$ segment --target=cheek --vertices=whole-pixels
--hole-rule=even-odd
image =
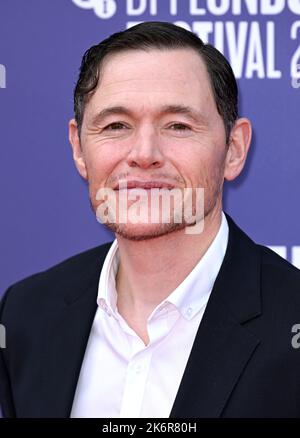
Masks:
[[[207,151],[197,145],[199,147],[193,151],[186,149],[184,154],[174,154],[173,157],[175,156],[176,160],[175,162],[180,172],[188,182],[192,183],[193,187],[198,182],[203,180],[203,179],[207,174],[212,165],[212,160],[210,156]]]
[[[190,158],[181,169],[186,180],[189,183],[194,187],[203,187],[207,189],[210,188],[215,187],[220,184],[223,180],[224,174],[224,166],[225,162],[224,155],[213,154],[203,154],[196,156],[190,157]]]
[[[90,150],[86,155],[86,163],[88,175],[89,183],[91,184],[96,183],[100,183],[106,180],[113,171],[116,166],[120,160],[119,154],[116,154],[112,148],[99,147],[99,148],[90,149]]]

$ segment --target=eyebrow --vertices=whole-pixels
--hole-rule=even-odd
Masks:
[[[174,114],[183,114],[188,118],[195,122],[201,122],[205,123],[205,119],[203,115],[191,107],[184,105],[177,104],[175,105],[164,105],[159,109],[158,113],[159,115]],[[111,106],[104,109],[97,113],[92,120],[92,126],[102,122],[105,118],[111,115],[117,115],[124,114],[122,115],[132,116],[134,113],[130,109],[123,106]]]

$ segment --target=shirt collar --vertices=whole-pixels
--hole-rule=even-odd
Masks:
[[[222,218],[220,227],[217,234],[207,250],[197,264],[187,276],[155,310],[170,305],[175,306],[184,318],[189,319],[193,318],[206,304],[221,266],[224,258],[228,242],[229,229],[225,214],[222,211]],[[97,303],[107,314],[117,317],[118,312],[117,307],[116,276],[120,260],[117,239],[115,239],[112,244],[106,256],[100,276]]]
[[[229,230],[227,220],[225,215],[222,211],[222,218],[219,230],[217,234],[207,250],[197,264],[187,276],[171,294],[167,297],[165,301],[172,303],[186,319],[191,319],[198,313],[207,302],[224,258],[228,242],[228,238]]]

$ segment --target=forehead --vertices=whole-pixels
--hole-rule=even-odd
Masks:
[[[93,112],[107,105],[135,106],[141,108],[149,109],[158,105],[188,105],[206,113],[216,110],[215,103],[206,66],[198,53],[191,49],[182,49],[162,50],[154,49],[149,51],[131,50],[111,55],[106,58],[101,66],[99,82],[95,92],[86,108],[88,112]]]

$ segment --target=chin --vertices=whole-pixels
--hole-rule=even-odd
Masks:
[[[167,235],[171,233],[185,229],[186,225],[183,223],[177,223],[155,224],[125,224],[109,223],[105,223],[106,227],[110,230],[122,237],[129,240],[136,241],[140,241],[152,239]]]

